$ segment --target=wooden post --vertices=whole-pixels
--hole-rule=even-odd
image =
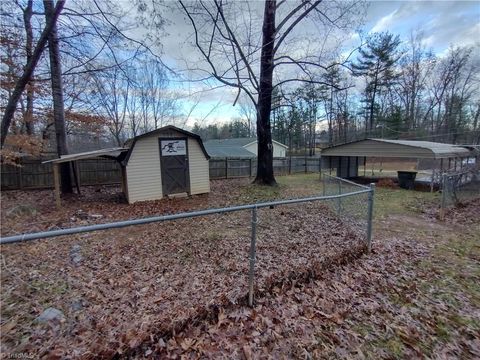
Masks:
[[[127,200],[128,202],[128,196],[127,191],[128,193],[127,180],[126,167],[121,165],[121,182],[122,192],[124,193],[125,197]]]
[[[54,188],[55,196],[55,200],[57,208],[61,208],[60,189],[60,181],[59,164],[57,163],[53,163],[53,170],[54,184],[55,190]]]
[[[252,175],[252,158],[249,158],[249,176],[251,179]]]
[[[364,168],[363,177],[366,177],[366,164],[367,166],[366,160],[366,156],[364,156]]]
[[[80,188],[80,182],[78,170],[77,161],[72,161],[71,164],[72,164],[74,180],[76,185],[77,192],[80,196],[81,193]]]

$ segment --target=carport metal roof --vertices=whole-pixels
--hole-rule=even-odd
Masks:
[[[109,148],[98,150],[90,151],[67,155],[63,155],[59,158],[46,161],[42,163],[61,163],[79,160],[84,159],[91,159],[101,157],[108,158],[112,158],[116,159],[123,153],[128,151],[130,149],[126,148],[117,147],[115,148]]]
[[[421,158],[436,159],[462,157],[475,156],[470,150],[463,146],[426,141],[406,140],[367,139],[325,148],[320,155],[325,156],[374,157],[403,158]]]

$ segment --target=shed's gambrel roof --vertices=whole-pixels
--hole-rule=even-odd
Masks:
[[[368,139],[348,143],[339,145],[324,149],[321,154],[323,156],[349,156],[403,158],[426,158],[435,159],[461,157],[466,157],[474,154],[464,146],[425,141],[407,140]]]
[[[128,140],[125,143],[125,147],[109,148],[73,154],[63,155],[59,158],[46,161],[42,163],[60,163],[85,159],[92,159],[101,157],[114,159],[121,162],[125,166],[127,163],[136,141],[143,138],[169,131],[175,131],[188,137],[196,138],[206,158],[211,159],[207,152],[199,135],[193,133],[177,127],[170,125],[143,134]]]
[[[203,153],[207,159],[211,159],[205,148],[202,140],[199,135],[180,128],[176,127],[172,125],[168,125],[158,129],[142,134],[130,139],[125,142],[125,146],[130,148],[124,160],[123,161],[123,165],[127,165],[129,159],[134,147],[136,142],[144,138],[161,134],[170,131],[174,131],[186,136],[191,137],[197,140]]]

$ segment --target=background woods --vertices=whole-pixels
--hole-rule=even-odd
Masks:
[[[121,146],[126,139],[168,124],[186,127],[207,139],[234,137],[259,137],[261,165],[269,162],[269,142],[273,139],[286,144],[296,154],[317,155],[319,147],[366,137],[404,138],[456,143],[480,143],[479,45],[452,46],[440,53],[429,47],[428,36],[413,30],[408,37],[388,32],[355,33],[364,21],[365,3],[357,1],[337,2],[305,1],[301,3],[268,2],[179,2],[136,1],[128,7],[109,1],[82,0],[73,2],[17,0],[2,3],[0,40],[1,56],[2,162],[13,163],[21,156],[86,151],[108,146]],[[190,46],[188,55],[175,60],[175,67],[164,63],[173,56],[163,51],[163,43],[168,43],[166,13],[175,15],[175,25],[183,26],[183,44]],[[202,97],[206,89],[219,89],[232,96],[227,100],[213,96],[207,103]],[[221,121],[212,120],[211,114],[220,108],[227,109]],[[273,48],[267,49],[264,44],[273,44]]]

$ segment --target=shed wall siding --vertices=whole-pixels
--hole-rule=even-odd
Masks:
[[[209,162],[206,158],[198,142],[193,138],[188,138],[189,165],[190,183],[190,192],[192,195],[197,194],[206,193],[210,192],[209,169]]]
[[[158,136],[153,136],[140,139],[136,142],[126,168],[127,172],[128,190],[128,198],[130,204],[138,201],[162,199],[163,196],[162,189],[162,183],[160,165],[160,160],[158,140]]]
[[[185,135],[174,131],[169,131],[139,139],[135,144],[126,168],[127,172],[128,192],[128,199],[129,203],[140,201],[161,199],[163,197],[159,145],[158,138],[181,137],[185,137]],[[190,182],[190,194],[196,194],[207,193],[210,191],[209,172],[209,163],[196,139],[188,137],[188,152],[189,158],[188,162]]]

